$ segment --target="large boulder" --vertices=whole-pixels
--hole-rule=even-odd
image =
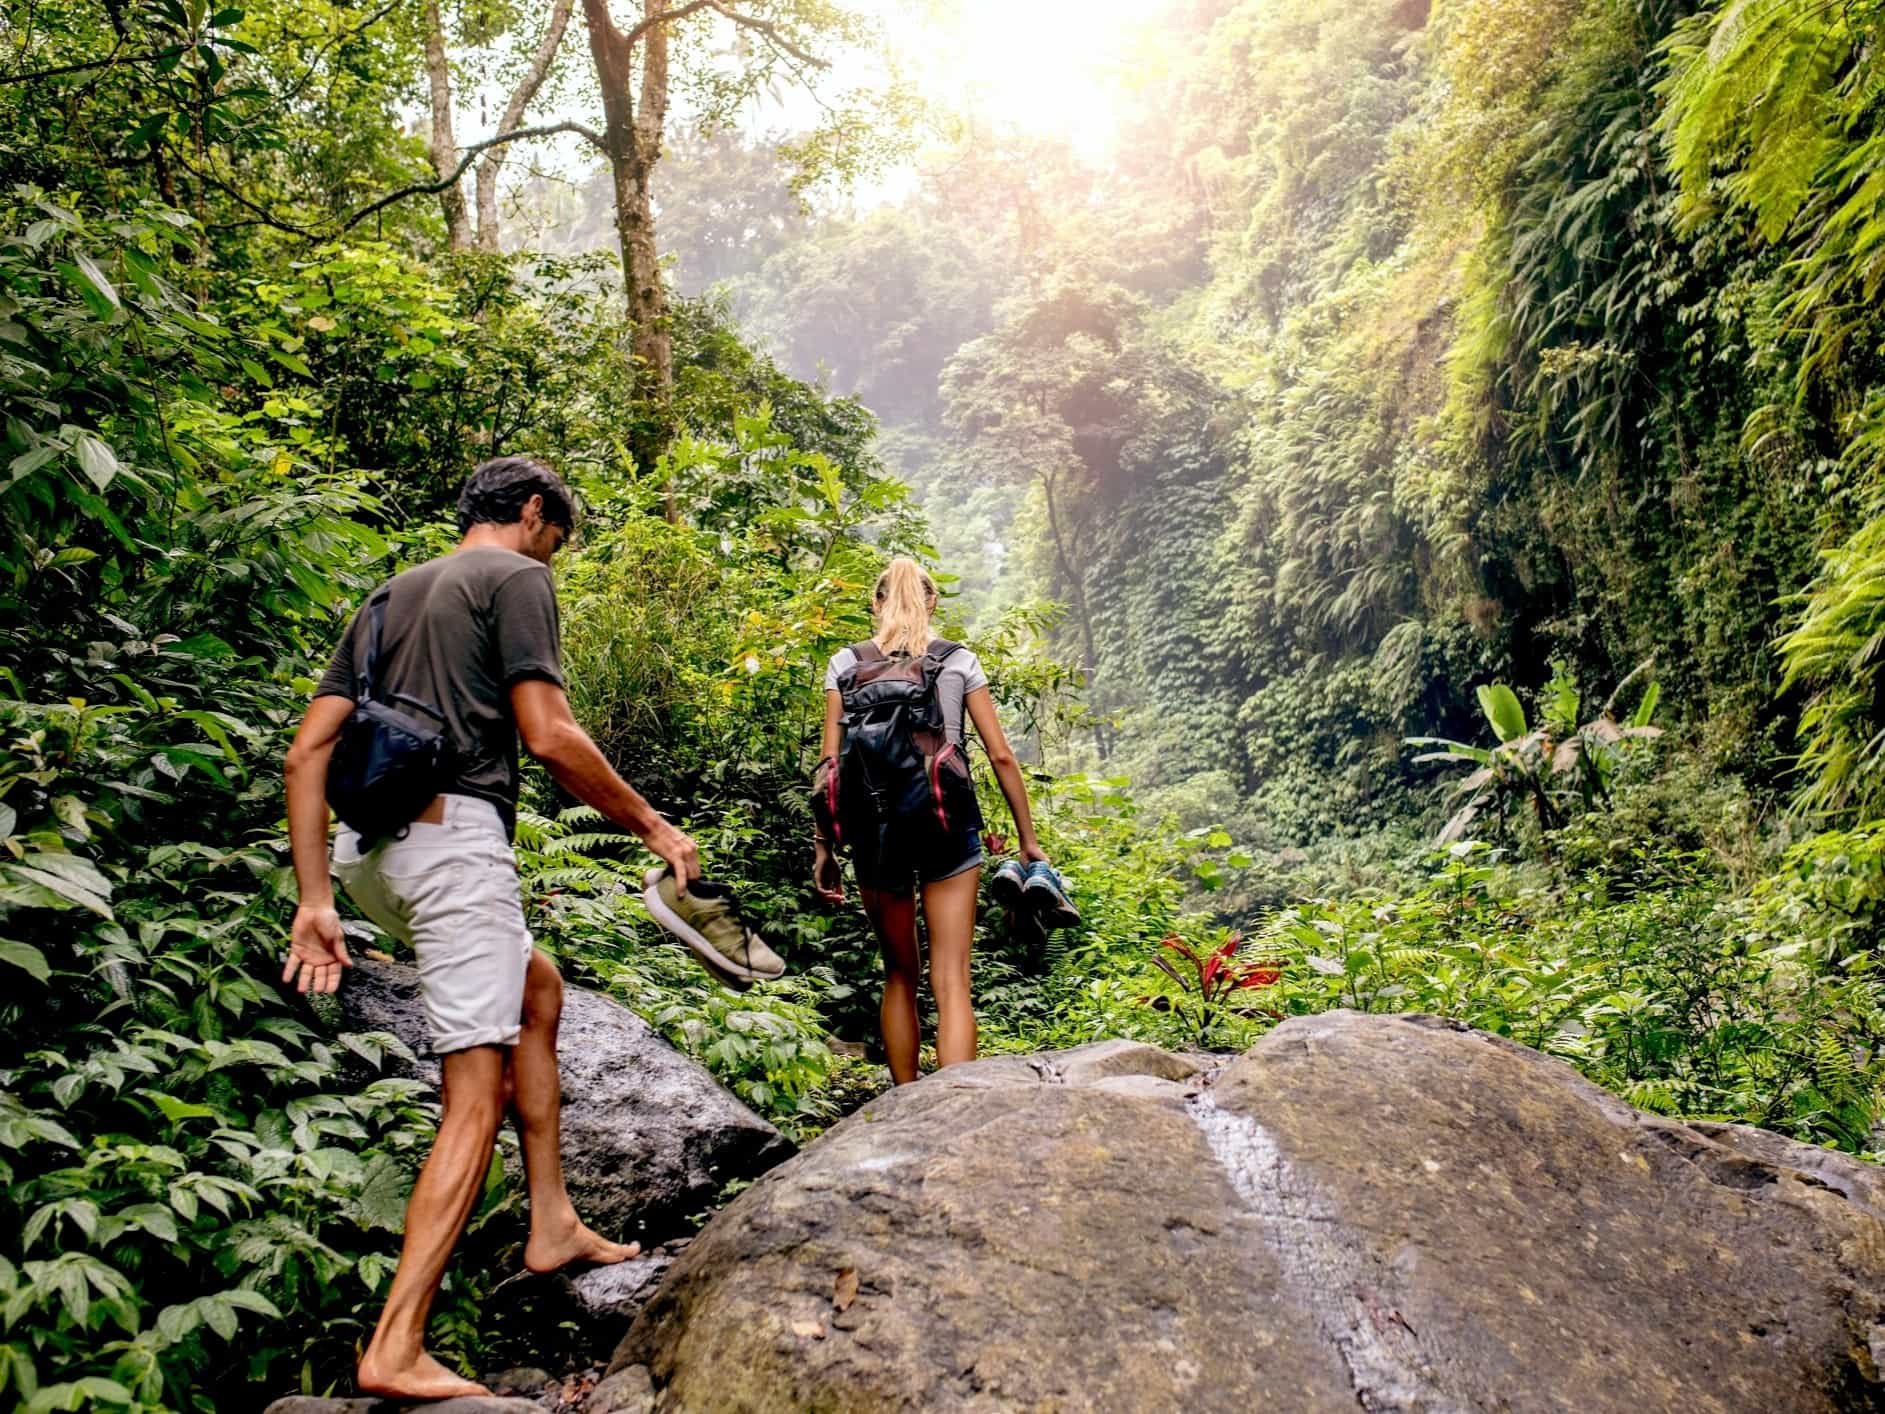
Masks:
[[[754,1178],[790,1155],[793,1147],[777,1130],[727,1093],[705,1069],[670,1046],[648,1023],[607,997],[567,986],[558,1043],[563,1099],[562,1132],[565,1179],[580,1214],[605,1235],[635,1236],[646,1244],[688,1230],[692,1219],[712,1208],[728,1181]],[[392,1070],[438,1084],[438,1062],[427,1057],[428,1041],[415,968],[363,958],[348,972],[338,995],[340,1025],[351,1031],[387,1031],[396,1035],[421,1058],[413,1062],[389,1061]]]
[[[1734,1126],[1689,1126],[1642,1114],[1540,1053],[1439,1020],[1337,1013],[1289,1021],[1220,1072],[1153,1049],[1119,1044],[955,1067],[876,1100],[737,1198],[685,1249],[616,1352],[622,1410],[1357,1410],[1803,1411],[1878,1408],[1885,1396],[1885,1227],[1874,1170],[1853,1161]]]

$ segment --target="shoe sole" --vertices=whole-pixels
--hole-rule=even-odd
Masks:
[[[1031,882],[1023,887],[1023,894],[1035,907],[1036,914],[1045,926],[1052,928],[1073,927],[1081,921],[1081,916],[1076,908],[1056,889],[1050,885]]]
[[[729,985],[743,991],[759,980],[775,980],[784,973],[773,974],[762,973],[733,962],[717,950],[706,938],[683,919],[661,898],[657,885],[665,870],[653,869],[644,878],[643,902],[660,926],[686,944],[707,969]]]
[[[989,885],[989,895],[998,906],[1011,909],[1019,906],[1024,896],[1024,883],[1016,881],[1010,876],[997,871]]]

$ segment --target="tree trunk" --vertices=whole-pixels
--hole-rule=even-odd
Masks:
[[[611,166],[616,223],[625,283],[625,296],[640,395],[651,409],[632,434],[630,449],[641,475],[652,471],[672,440],[672,347],[667,300],[656,246],[651,180],[664,141],[669,79],[667,29],[661,18],[675,13],[664,0],[643,0],[643,17],[632,43],[615,27],[604,0],[583,0],[605,112],[604,146]],[[631,87],[636,47],[640,49],[641,89],[638,106]],[[679,519],[671,483],[666,489],[666,515],[671,522]]]
[[[429,154],[436,176],[442,181],[450,177],[457,167],[459,159],[454,135],[451,82],[438,0],[425,0],[425,53],[431,105],[431,132]],[[455,251],[470,249],[472,234],[463,192],[459,184],[455,182],[439,193],[447,228],[449,248]]]
[[[506,135],[520,128],[526,110],[543,83],[560,47],[573,7],[573,0],[554,0],[545,36],[530,61],[524,74],[510,96],[497,130],[497,136]],[[477,167],[475,181],[478,248],[494,254],[500,251],[500,223],[497,200],[498,182],[507,149],[501,146],[492,149]]]
[[[1091,618],[1084,591],[1084,577],[1072,563],[1067,551],[1060,526],[1054,492],[1054,476],[1050,473],[1042,481],[1051,534],[1054,544],[1057,564],[1062,577],[1070,587],[1082,635],[1084,652],[1084,669],[1090,691],[1097,675],[1097,653]],[[1109,756],[1109,746],[1102,723],[1095,717],[1092,728],[1100,759],[1104,762]]]

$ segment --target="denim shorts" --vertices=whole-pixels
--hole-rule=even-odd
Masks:
[[[917,839],[906,841],[891,833],[877,850],[864,845],[853,849],[853,864],[859,887],[895,894],[912,894],[918,886],[939,882],[980,867],[983,857],[979,831],[953,832],[938,842],[937,832],[925,831]]]
[[[414,948],[433,1053],[441,1055],[481,1045],[514,1046],[520,1033],[525,975],[533,945],[524,920],[515,860],[503,821],[495,805],[470,796],[446,795],[441,823],[413,822],[400,837],[385,840],[363,853],[359,835],[343,827],[333,842],[332,867],[348,896],[375,925]]]

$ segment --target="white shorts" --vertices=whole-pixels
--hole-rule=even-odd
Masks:
[[[520,1031],[526,970],[533,946],[524,919],[514,856],[498,808],[473,796],[445,795],[442,823],[413,822],[402,838],[387,839],[363,855],[358,834],[343,827],[333,843],[332,868],[351,900],[379,927],[412,946],[416,954],[422,1000],[436,1055],[483,1045],[515,1045]]]

